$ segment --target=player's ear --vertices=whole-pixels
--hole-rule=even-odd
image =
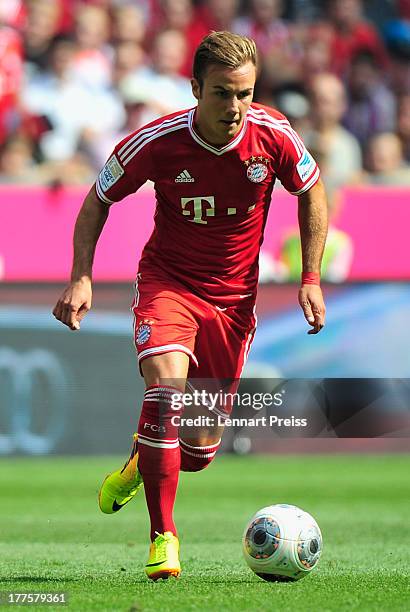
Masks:
[[[198,100],[200,99],[200,95],[201,93],[200,88],[201,90],[200,85],[196,78],[192,78],[191,81],[192,92],[194,97]]]

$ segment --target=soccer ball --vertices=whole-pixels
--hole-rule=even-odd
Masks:
[[[242,540],[244,557],[250,569],[260,577],[268,581],[296,581],[307,575],[318,563],[322,550],[322,536],[319,526],[311,515],[295,506],[286,504],[277,504],[260,509],[251,519],[245,529]]]

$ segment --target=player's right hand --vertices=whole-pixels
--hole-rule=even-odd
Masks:
[[[92,299],[92,289],[91,280],[87,278],[82,279],[71,283],[65,289],[58,300],[55,307],[52,312],[56,319],[66,325],[72,330],[80,330],[80,323],[91,307]]]

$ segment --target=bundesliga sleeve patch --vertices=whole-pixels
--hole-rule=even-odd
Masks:
[[[309,178],[316,167],[316,162],[307,150],[305,148],[304,153],[296,166],[297,171],[302,181],[306,181],[307,178]]]
[[[113,155],[106,163],[104,167],[101,171],[99,177],[99,184],[103,192],[105,192],[111,188],[119,179],[124,173],[124,170],[117,159],[115,155]]]

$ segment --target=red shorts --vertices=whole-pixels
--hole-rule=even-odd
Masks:
[[[188,378],[225,379],[239,379],[247,357],[256,327],[256,318],[254,312],[254,297],[245,298],[240,304],[223,309],[211,304],[189,291],[186,287],[161,273],[160,278],[144,274],[138,274],[136,285],[136,296],[132,309],[134,313],[134,339],[139,362],[148,357],[174,351],[186,353],[190,358]]]

